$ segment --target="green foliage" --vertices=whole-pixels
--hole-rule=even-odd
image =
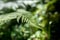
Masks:
[[[57,12],[55,14],[49,14],[49,12],[51,12],[52,11],[52,9],[55,10],[55,8],[54,5],[50,5],[53,4],[53,2],[49,2],[49,3],[46,2],[46,3],[43,3],[43,1],[45,2],[44,0],[40,2],[40,1],[36,3],[32,3],[32,4],[25,4],[25,3],[22,3],[23,4],[23,6],[21,5],[16,4],[16,5],[13,6],[13,5],[10,5],[10,7],[9,6],[3,6],[3,8],[2,9],[0,9],[0,38],[1,40],[49,40],[50,39],[50,26],[51,26],[51,24],[53,21],[57,21],[59,16],[58,15]],[[9,5],[9,2],[8,2],[9,0],[7,1],[7,0],[4,0],[6,2],[5,4],[8,4]],[[11,2],[11,0],[10,0],[11,3],[14,4],[14,2]],[[19,7],[22,6],[22,8]],[[13,0],[13,1],[15,1]],[[50,3],[52,3],[50,4]],[[24,8],[23,7],[24,6]],[[8,2],[8,3],[7,2]],[[47,3],[47,4],[46,3]],[[34,4],[34,5],[33,4]],[[48,10],[47,10],[48,9]],[[49,15],[48,14],[49,14]]]

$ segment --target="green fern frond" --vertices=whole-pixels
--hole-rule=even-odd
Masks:
[[[31,14],[30,12],[28,12],[22,9],[19,9],[16,12],[12,12],[12,13],[4,14],[4,15],[0,15],[0,27],[2,27],[2,25],[5,25],[5,26],[9,24],[11,22],[11,20],[16,19],[17,23],[19,23],[20,18],[23,18],[21,20],[23,24],[23,22],[28,22],[28,20],[30,20],[31,17],[33,16]],[[9,23],[8,22],[9,22]],[[6,23],[7,23],[7,24]],[[6,24],[6,25],[5,25]]]

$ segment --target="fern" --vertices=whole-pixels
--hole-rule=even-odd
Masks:
[[[15,11],[12,11],[12,12],[7,12],[11,10],[7,8],[7,10],[5,12],[3,7],[3,10],[0,10],[0,29],[1,30],[0,33],[1,35],[0,35],[0,38],[1,40],[28,40],[31,36],[34,36],[34,37],[32,37],[31,39],[34,39],[37,38],[37,40],[39,39],[39,40],[44,40],[45,37],[46,31],[45,31],[45,27],[47,23],[46,22],[47,22],[47,19],[45,19],[45,15],[44,15],[40,12],[41,9],[37,7],[38,5],[35,6],[33,7],[32,5],[26,5],[24,4],[26,6],[26,10],[25,9],[19,9],[18,7]],[[43,19],[41,20],[41,16]],[[38,35],[40,35],[40,36],[38,37]],[[3,36],[4,36],[4,39],[3,39]],[[30,6],[31,8],[28,7]],[[14,10],[13,8],[12,10]],[[40,18],[40,21],[39,18]],[[36,34],[39,33],[39,34]],[[38,3],[37,3],[38,4]],[[38,9],[37,9],[38,8]],[[45,10],[45,9],[44,9]],[[44,27],[43,26],[44,26]],[[41,34],[41,35],[40,35]],[[40,37],[41,36],[41,37]],[[8,37],[8,38],[7,38]]]

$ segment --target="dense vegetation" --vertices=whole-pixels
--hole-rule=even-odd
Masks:
[[[13,0],[0,0],[0,40],[60,40],[58,36],[59,32],[58,34],[59,29],[58,31],[60,24],[59,26],[60,22],[59,24],[60,20],[59,22],[60,18],[59,19],[60,15],[59,13],[60,13],[59,9],[60,10],[59,6],[60,8],[60,2],[59,4],[60,1],[58,0],[36,0],[38,1],[34,0],[31,0],[31,2],[29,1]]]

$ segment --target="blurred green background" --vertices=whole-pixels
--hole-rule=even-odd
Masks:
[[[60,40],[58,36],[58,39],[56,35],[58,33],[59,35],[58,30],[58,29],[60,25],[59,26],[60,22],[59,24],[60,20],[59,22],[60,19],[59,16],[60,18],[60,13],[59,15],[60,11],[59,12],[60,8],[59,9],[60,5],[59,1],[60,2],[59,0],[0,0],[0,40]]]

